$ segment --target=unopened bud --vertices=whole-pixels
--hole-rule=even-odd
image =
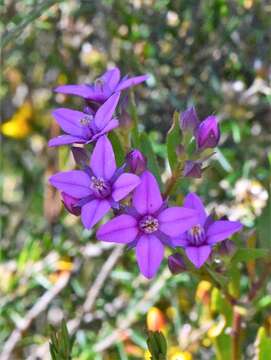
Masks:
[[[213,148],[217,146],[220,138],[220,130],[215,116],[210,116],[200,123],[196,131],[196,138],[197,146],[199,150],[203,150],[207,148]]]
[[[183,174],[186,178],[187,177],[201,178],[202,172],[202,167],[201,169],[202,164],[200,162],[196,161],[191,161],[189,160],[185,162],[184,171],[183,169]]]
[[[179,123],[180,121],[180,128],[184,131],[185,131],[189,130],[193,132],[197,127],[199,123],[199,120],[197,115],[196,110],[194,106],[192,106],[180,114]]]
[[[169,256],[168,259],[168,267],[172,274],[176,274],[181,273],[186,271],[187,269],[182,256],[178,253],[176,253],[174,254]]]
[[[77,165],[82,166],[84,166],[88,164],[89,162],[89,156],[87,152],[84,148],[78,147],[74,147],[74,146],[71,148],[74,159]]]
[[[140,174],[144,171],[146,170],[147,162],[147,161],[145,157],[141,152],[140,150],[136,149],[134,149],[127,154],[126,159],[128,165],[131,171],[132,172],[139,175]]]
[[[79,216],[81,213],[81,208],[75,204],[79,203],[78,202],[78,199],[75,198],[63,192],[61,193],[62,199],[62,201],[66,209],[72,214],[76,216]]]
[[[220,255],[225,256],[232,256],[235,252],[236,250],[236,246],[234,242],[228,239],[222,241],[220,245],[219,252]]]

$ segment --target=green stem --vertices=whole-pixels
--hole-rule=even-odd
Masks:
[[[215,277],[213,273],[209,268],[207,264],[204,267],[204,268],[210,277],[214,285],[220,290],[231,305],[236,305],[237,302],[235,298],[230,294],[222,283]]]

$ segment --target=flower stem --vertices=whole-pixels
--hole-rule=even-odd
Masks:
[[[207,265],[206,264],[204,268],[212,280],[213,284],[222,292],[224,296],[228,301],[231,305],[236,305],[237,301],[227,290],[224,285],[221,284],[218,279],[214,276],[213,272],[209,269]]]
[[[169,179],[166,184],[166,187],[163,196],[165,199],[170,195],[174,188],[177,182],[180,178],[182,173],[183,167],[183,166],[182,162],[179,162],[175,170],[172,174],[172,175]]]
[[[232,360],[239,360],[241,359],[240,352],[240,347],[241,343],[240,340],[241,324],[242,318],[240,313],[236,307],[234,307],[233,314],[233,320],[232,331],[231,336],[232,334]]]

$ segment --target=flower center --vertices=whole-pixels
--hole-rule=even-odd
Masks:
[[[92,120],[93,120],[93,116],[91,115],[86,115],[79,120],[79,121],[81,125],[85,126],[89,126]]]
[[[108,196],[111,192],[111,187],[110,185],[107,181],[102,178],[97,178],[93,176],[91,178],[91,186],[90,186],[96,196],[100,198],[104,198]]]
[[[194,226],[189,230],[187,231],[188,239],[191,245],[198,246],[203,245],[205,241],[205,232],[204,228],[200,225],[199,224]]]
[[[147,215],[141,220],[140,220],[139,224],[139,228],[144,232],[147,234],[153,233],[153,232],[157,231],[159,227],[159,223],[157,219],[149,215]]]

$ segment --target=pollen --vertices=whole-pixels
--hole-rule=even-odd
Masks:
[[[145,216],[139,223],[139,226],[141,230],[147,234],[153,233],[153,232],[157,231],[159,227],[159,223],[157,219],[153,217],[148,215],[149,216]]]

